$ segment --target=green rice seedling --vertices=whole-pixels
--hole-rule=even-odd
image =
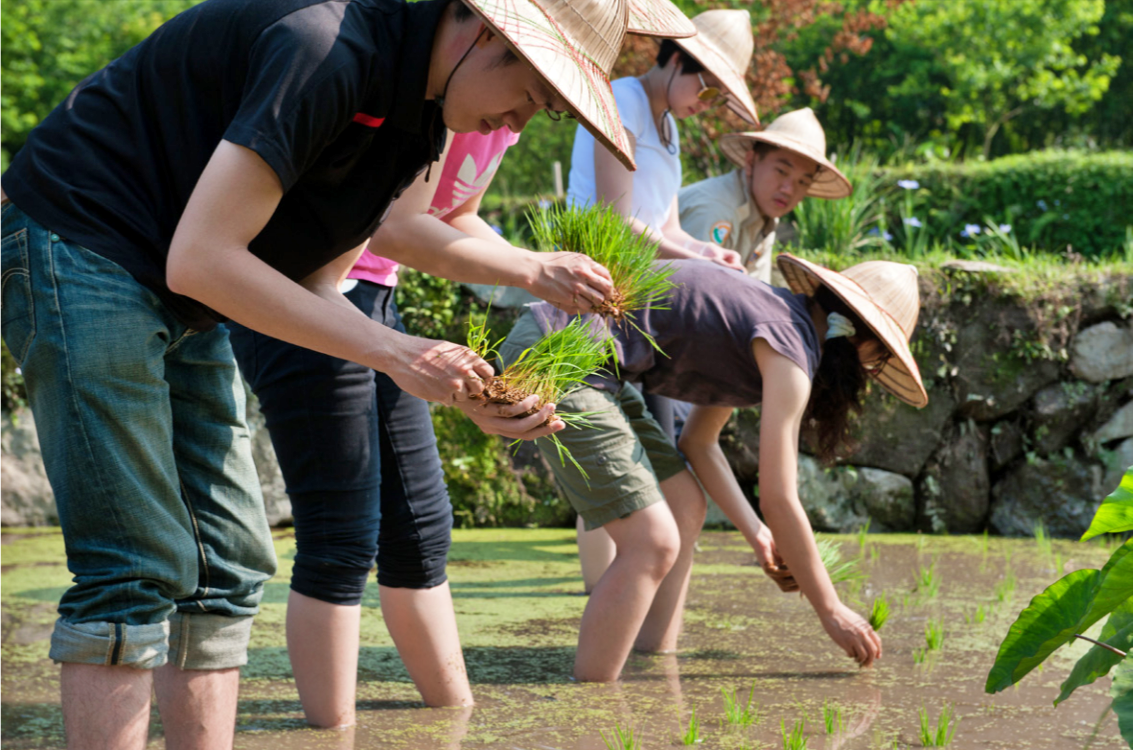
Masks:
[[[869,619],[870,626],[876,631],[880,631],[890,616],[890,606],[885,594],[880,594],[873,602]]]
[[[868,535],[872,520],[871,518],[867,518],[863,526],[858,530],[857,534],[860,552],[864,556],[867,550],[868,542]]]
[[[728,723],[735,726],[746,727],[758,723],[760,719],[760,708],[754,701],[755,682],[753,681],[746,703],[741,703],[737,689],[733,689],[730,694],[726,689],[721,688],[725,704],[725,716]]]
[[[832,583],[837,584],[862,578],[865,574],[859,569],[859,559],[843,560],[840,545],[834,540],[823,538],[816,538],[819,553],[822,561],[831,579]]]
[[[824,700],[823,707],[823,715],[826,734],[830,735],[844,730],[845,724],[842,706],[831,706],[828,701]]]
[[[632,727],[622,728],[617,723],[608,738],[600,729],[600,734],[608,750],[640,750],[641,744],[641,738],[635,735],[635,731]]]
[[[926,599],[930,600],[935,598],[939,592],[941,581],[935,570],[935,560],[927,568],[918,566],[915,575],[917,593]]]
[[[1015,576],[1012,570],[1008,569],[1003,579],[996,584],[993,591],[997,602],[1003,603],[1011,599],[1014,593],[1017,583]]]
[[[533,413],[549,403],[557,403],[565,395],[581,385],[586,377],[598,370],[612,355],[612,341],[581,318],[576,318],[564,328],[547,334],[509,363],[502,373],[489,381],[478,398],[489,403],[502,404],[515,404],[535,394],[537,403],[529,413]],[[483,358],[493,356],[499,341],[492,343],[485,321],[469,320],[468,346]],[[554,416],[574,428],[589,427],[588,414],[557,412]],[[555,445],[561,461],[569,460],[586,478],[586,473],[556,436],[547,437]]]
[[[785,721],[781,720],[781,732],[783,743],[783,750],[807,750],[808,745],[805,733],[805,724],[806,722],[805,717],[798,720],[791,731],[786,730]]]
[[[953,707],[949,704],[945,704],[941,711],[939,719],[935,727],[931,725],[927,710],[922,706],[919,712],[920,718],[920,734],[921,744],[925,747],[945,747],[949,745],[953,738],[958,720],[955,716]]]
[[[703,739],[700,734],[700,723],[694,703],[691,708],[688,726],[681,738],[682,744],[687,746],[701,743]]]
[[[1048,536],[1044,525],[1041,519],[1036,521],[1033,527],[1033,532],[1037,549],[1044,560],[1051,560],[1053,556],[1052,540]]]
[[[913,652],[913,656],[914,664],[920,665],[924,663],[926,659],[927,655],[927,649],[916,648]]]
[[[609,271],[614,289],[609,297],[593,311],[617,323],[631,317],[635,311],[663,305],[675,285],[668,279],[675,270],[672,266],[655,264],[657,243],[634,232],[628,222],[612,206],[597,203],[586,207],[561,204],[529,215],[537,246],[542,251],[569,251],[585,254]]]
[[[970,615],[965,612],[965,622],[969,624],[980,624],[985,621],[987,612],[982,604],[979,604],[974,612]]]
[[[925,629],[925,634],[926,648],[928,651],[941,650],[945,633],[943,623],[940,619],[933,619],[926,622]]]

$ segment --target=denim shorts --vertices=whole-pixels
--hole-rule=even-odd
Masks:
[[[296,535],[296,555],[290,587],[298,593],[333,604],[352,605],[360,602],[376,558],[378,583],[386,587],[424,589],[445,583],[453,516],[427,402],[402,391],[389,376],[364,366],[282,342],[233,323],[228,325],[240,367],[259,399],[292,504]],[[345,296],[373,321],[403,332],[392,288],[360,280]]]
[[[61,662],[153,668],[169,662],[188,669],[223,669],[245,664],[252,617],[257,611],[263,584],[274,572],[275,558],[244,421],[245,397],[225,331],[196,332],[179,323],[157,297],[116,264],[50,231],[8,202],[2,212],[2,335],[24,374],[47,473],[57,503],[73,585],[62,596],[49,656]]]
[[[535,441],[572,506],[583,519],[585,527],[590,530],[664,500],[659,483],[687,469],[683,458],[665,431],[649,412],[640,390],[627,383],[621,383],[619,392],[612,393],[586,385],[560,399],[556,410],[565,413],[589,413],[590,427],[568,427],[556,435],[585,473],[586,477],[568,460],[561,458],[554,443],[546,438]],[[502,363],[513,361],[542,335],[532,313],[528,312],[519,319],[500,350]]]

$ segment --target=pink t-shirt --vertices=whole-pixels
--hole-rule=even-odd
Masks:
[[[429,211],[430,215],[442,218],[464,203],[488,184],[494,175],[507,149],[518,141],[520,135],[505,128],[501,128],[485,136],[476,132],[455,134],[449,146],[449,153]],[[378,256],[367,250],[362,255],[349,274],[348,278],[364,280],[387,286],[396,286],[398,263]]]

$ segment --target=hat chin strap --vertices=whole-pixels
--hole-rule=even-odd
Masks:
[[[476,46],[481,38],[488,29],[486,25],[479,33],[467,50],[464,53],[450,72],[447,78],[443,89],[440,95],[435,97],[436,104],[441,108],[443,118],[446,103],[447,91],[453,76],[457,70]]]

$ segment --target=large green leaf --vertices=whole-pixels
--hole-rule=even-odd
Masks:
[[[1113,699],[1112,707],[1118,718],[1119,729],[1123,738],[1133,748],[1133,659],[1127,659],[1115,670],[1110,692]]]
[[[1076,688],[1092,683],[1109,672],[1112,668],[1123,660],[1122,656],[1100,646],[1095,645],[1079,660],[1066,680],[1061,687],[1061,692],[1054,702],[1055,705],[1068,698]],[[1103,627],[1098,640],[1122,651],[1129,651],[1133,646],[1133,597],[1122,603],[1113,613]]]
[[[1095,514],[1090,526],[1080,540],[1085,541],[1101,534],[1123,532],[1133,529],[1133,466],[1125,473],[1119,486],[1110,495],[1105,498]]]
[[[1057,648],[1067,642],[1077,631],[1078,624],[1089,611],[1102,573],[1093,568],[1073,572],[1052,584],[1034,598],[1011,626],[1007,635],[1001,645],[985,685],[985,691],[991,693],[998,692],[1014,684],[1038,665]]]
[[[1035,597],[1012,625],[1000,648],[985,685],[986,692],[994,693],[1016,683],[1048,657],[1053,651],[1067,642],[1077,633],[1081,633],[1133,596],[1133,540],[1129,540],[1115,552],[1102,570],[1079,570],[1064,577]]]

